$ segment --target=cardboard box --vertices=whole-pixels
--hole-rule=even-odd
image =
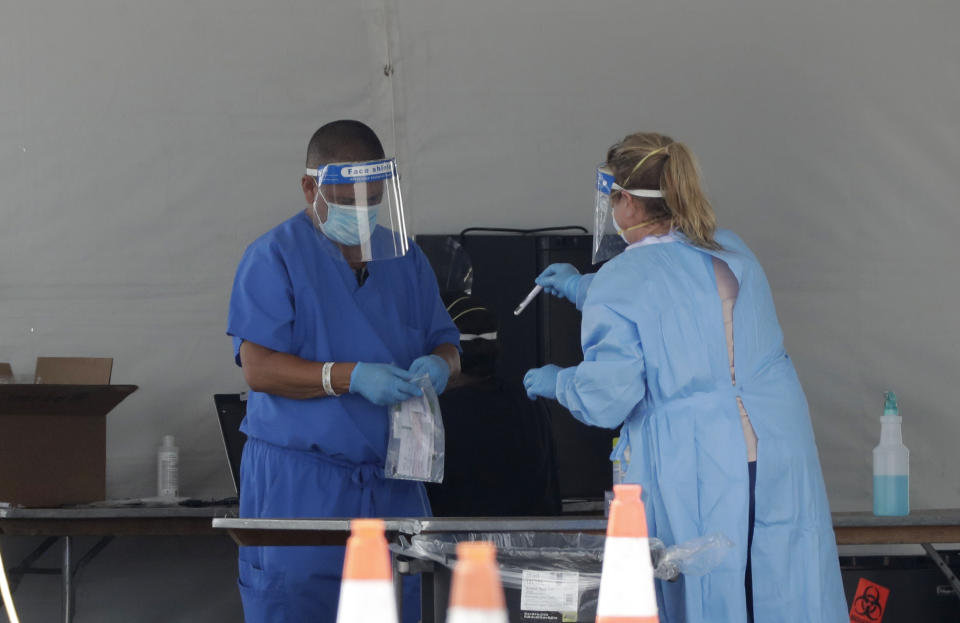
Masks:
[[[59,358],[38,358],[35,376],[36,384],[0,384],[0,501],[20,506],[49,507],[98,501],[105,498],[106,414],[138,387],[133,385],[110,385],[112,358]]]

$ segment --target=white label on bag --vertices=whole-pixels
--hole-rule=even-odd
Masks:
[[[522,574],[521,597],[521,610],[530,611],[540,611],[566,613],[574,613],[578,612],[579,592],[579,574],[575,572],[566,572],[523,570]]]
[[[425,399],[409,399],[399,405],[400,413],[396,416],[397,427],[394,434],[399,437],[399,449],[397,461],[397,474],[403,477],[420,480],[429,480],[431,476],[432,459],[434,434],[434,425],[431,413]]]

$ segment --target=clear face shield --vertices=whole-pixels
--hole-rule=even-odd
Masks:
[[[314,179],[318,189],[312,207],[314,222],[320,233],[336,245],[330,247],[348,261],[371,261],[404,256],[409,249],[410,232],[403,208],[395,160],[384,159],[364,162],[332,163],[317,169],[307,169],[306,173]]]
[[[615,184],[613,173],[609,168],[602,166],[596,170],[596,188],[593,238],[593,263],[597,264],[608,260],[622,252],[627,246],[625,242],[621,237],[613,217],[613,209],[611,201],[611,192]]]
[[[638,189],[625,189],[615,182],[612,170],[602,165],[597,170],[593,251],[593,263],[596,264],[610,259],[625,250],[628,245],[625,238],[626,233],[630,231],[662,219],[658,218],[631,226],[622,231],[614,218],[614,210],[613,199],[615,193],[626,193],[635,197],[646,198],[662,198],[664,194],[660,190]]]

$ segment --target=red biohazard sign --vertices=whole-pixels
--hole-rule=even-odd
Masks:
[[[881,623],[890,591],[889,589],[866,579],[860,578],[850,609],[850,623]]]

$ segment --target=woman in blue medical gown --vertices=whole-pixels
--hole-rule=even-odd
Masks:
[[[628,136],[608,150],[606,165],[598,171],[598,207],[595,251],[609,247],[601,227],[608,218],[628,246],[593,275],[581,275],[570,265],[551,265],[537,280],[548,292],[571,299],[582,311],[582,364],[564,370],[552,365],[529,371],[523,380],[530,397],[555,398],[578,419],[590,425],[622,429],[615,458],[631,450],[626,481],[642,485],[650,532],[669,545],[720,532],[737,545],[716,569],[702,577],[685,576],[677,583],[656,582],[661,622],[772,622],[837,623],[848,620],[830,512],[805,396],[784,345],[769,286],[756,257],[734,233],[716,228],[715,213],[702,192],[694,157],[686,146],[660,134],[640,133]]]

